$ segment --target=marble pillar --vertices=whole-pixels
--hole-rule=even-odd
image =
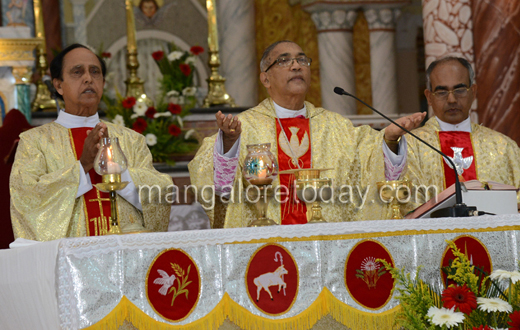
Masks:
[[[256,57],[255,23],[254,0],[219,0],[217,3],[217,10],[220,56],[221,62],[220,73],[226,80],[225,84],[227,93],[234,98],[237,106],[255,106],[258,102],[257,98],[259,77],[259,61]]]
[[[353,54],[352,29],[358,13],[354,10],[335,9],[337,10],[321,10],[313,12],[311,17],[316,25],[318,32],[319,55],[320,59],[320,78],[322,97],[322,106],[326,109],[345,115],[357,114],[356,101],[351,98],[335,94],[333,90],[338,86],[350,93],[355,94],[355,78]]]
[[[85,9],[85,5],[87,2],[87,0],[69,0],[72,4],[73,8],[74,28],[74,35],[75,43],[79,43],[85,45],[87,44],[87,27]]]
[[[384,8],[370,8],[365,11],[365,16],[368,24],[370,37],[370,48],[371,70],[372,93],[373,107],[385,113],[394,114],[399,112],[397,93],[396,55],[395,38],[395,21],[400,12],[398,9]]]
[[[476,81],[478,88],[477,95],[478,105],[479,123],[505,134],[520,144],[520,92],[520,3],[516,1],[472,1],[473,22]]]

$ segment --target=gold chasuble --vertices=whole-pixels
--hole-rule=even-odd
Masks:
[[[207,210],[213,228],[245,227],[253,219],[257,217],[255,205],[247,201],[244,195],[249,183],[243,179],[242,171],[248,144],[271,143],[271,151],[279,161],[281,169],[295,168],[296,161],[302,167],[309,168],[312,163],[312,168],[334,168],[332,170],[322,173],[322,177],[332,178],[335,189],[333,202],[321,203],[323,217],[329,222],[387,219],[390,215],[388,206],[379,200],[376,182],[385,180],[384,159],[382,148],[384,132],[379,132],[368,126],[354,127],[350,121],[340,115],[315,106],[306,101],[307,119],[294,118],[281,120],[287,139],[280,134],[281,130],[277,122],[276,113],[272,101],[269,97],[257,106],[238,115],[242,125],[239,159],[232,192],[228,200],[215,196],[214,208],[208,194],[213,182],[213,152],[216,135],[206,138],[194,159],[189,165],[191,183],[198,188],[199,200]],[[296,203],[296,209],[290,209],[273,199],[268,206],[267,216],[278,223],[305,223],[306,219],[290,214],[304,212],[303,203]],[[280,186],[280,175],[273,181],[273,187]],[[291,153],[287,144],[292,146],[295,156]],[[281,175],[282,184],[286,179]],[[280,196],[279,201],[285,198]]]
[[[111,212],[99,209],[105,204],[103,194],[98,195],[95,188],[76,199],[80,178],[81,167],[77,159],[82,154],[76,153],[79,140],[75,141],[76,137],[72,138],[72,131],[54,122],[28,130],[20,135],[20,140],[10,178],[11,215],[14,234],[16,238],[20,237],[33,240],[46,241],[67,237],[77,237],[91,235],[101,234],[106,226],[99,216],[109,218]],[[148,191],[144,189],[141,194],[142,212],[123,198],[118,195],[118,213],[122,230],[126,224],[136,222],[153,231],[167,231],[171,205],[163,200],[167,187],[172,185],[171,177],[156,171],[152,165],[152,158],[142,135],[124,127],[105,122],[110,137],[118,137],[123,151],[128,161],[128,171],[137,189],[143,185],[156,185],[162,188],[162,199],[158,194],[157,189],[152,190],[152,196],[148,199]],[[99,215],[90,214],[91,210],[95,210],[96,205]],[[96,179],[90,173],[93,184]]]
[[[483,181],[493,181],[520,187],[520,150],[516,142],[504,135],[488,128],[475,124],[471,124],[472,132],[442,132],[436,118],[432,117],[424,126],[413,131],[417,135],[433,146],[440,149],[451,158],[459,169],[459,179],[462,175],[461,181],[476,179]],[[411,136],[407,136],[408,150],[408,169],[404,177],[412,181],[414,185],[435,186],[439,193],[454,183],[454,172],[440,155]],[[422,195],[417,204],[408,206],[407,211],[425,202]],[[432,198],[433,191],[431,188],[429,198]]]

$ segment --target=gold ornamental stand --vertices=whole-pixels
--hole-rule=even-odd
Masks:
[[[126,91],[126,96],[135,98],[137,102],[144,102],[148,107],[153,106],[153,101],[146,95],[144,87],[144,81],[137,76],[137,69],[139,68],[139,64],[137,56],[138,54],[137,50],[135,20],[133,10],[132,0],[125,0],[127,36],[127,52],[126,57],[127,61],[128,77],[125,83],[127,88]]]
[[[232,108],[236,106],[233,98],[226,92],[225,85],[226,79],[219,74],[220,61],[219,54],[218,38],[217,19],[215,0],[206,0],[206,4],[208,15],[208,36],[209,58],[208,63],[211,70],[211,76],[207,79],[208,85],[208,94],[204,100],[203,107],[209,107],[213,105],[230,105]]]
[[[35,21],[35,36],[43,41],[36,47],[36,69],[39,73],[41,79],[47,73],[48,65],[46,59],[46,45],[41,0],[34,0],[33,4]],[[33,112],[38,111],[57,111],[56,102],[52,99],[50,91],[40,78],[36,83],[37,89],[35,98],[32,103],[31,107]]]
[[[259,196],[254,196],[258,198],[258,202],[255,203],[255,206],[258,212],[258,217],[250,222],[249,227],[259,227],[277,225],[275,221],[267,217],[266,212],[267,214],[267,209],[269,202],[273,197],[273,193],[272,189],[269,189],[271,183],[265,184],[257,184],[251,183],[258,188]]]

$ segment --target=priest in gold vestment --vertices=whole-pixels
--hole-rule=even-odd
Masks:
[[[198,189],[199,200],[206,208],[213,228],[244,227],[257,216],[254,204],[247,202],[241,193],[248,184],[243,178],[242,170],[247,152],[247,144],[271,143],[271,151],[277,158],[280,170],[300,168],[332,168],[321,176],[333,178],[335,187],[344,187],[335,194],[334,203],[322,203],[324,218],[330,222],[389,218],[389,208],[379,199],[376,182],[399,175],[405,163],[406,143],[397,141],[404,132],[392,124],[384,131],[379,132],[367,126],[355,128],[350,121],[340,115],[315,106],[304,100],[310,84],[310,67],[311,61],[297,44],[289,41],[281,41],[270,46],[265,50],[260,66],[261,70],[260,79],[270,96],[257,106],[240,114],[235,118],[218,113],[216,117],[220,132],[214,136],[206,138],[195,158],[189,165],[191,181]],[[301,224],[307,222],[307,209],[304,203],[299,202],[292,198],[283,199],[285,203],[270,202],[266,215],[279,224]],[[416,128],[424,117],[421,113],[400,119],[400,123],[407,128]],[[282,174],[273,182],[273,186],[290,186],[294,177],[288,174]],[[217,197],[213,200],[209,188],[214,186]]]
[[[467,181],[475,179],[482,181],[492,181],[512,185],[520,189],[520,150],[516,142],[500,133],[490,129],[470,122],[469,113],[476,94],[477,86],[474,82],[474,71],[466,59],[455,57],[447,57],[431,63],[427,71],[427,88],[425,94],[435,115],[424,126],[413,131],[417,135],[433,146],[442,151],[455,162],[461,181]],[[441,156],[414,138],[408,137],[408,170],[405,176],[414,182],[415,186],[422,185],[426,187],[435,186],[438,193],[455,183],[455,175],[453,169],[443,160]],[[430,188],[428,196],[423,196],[424,190],[420,191],[418,203],[433,197],[434,190]]]
[[[97,111],[103,90],[106,67],[101,59],[84,46],[75,44],[62,51],[51,63],[51,73],[57,93],[65,100],[65,110],[60,110],[56,121],[24,132],[21,136],[10,178],[11,216],[15,237],[43,241],[71,237],[104,235],[110,227],[110,203],[107,194],[99,191],[92,185],[101,178],[93,171],[93,162],[102,137],[118,138],[123,152],[128,160],[128,170],[122,173],[122,181],[130,182],[128,186],[118,192],[118,214],[122,231],[129,224],[138,225],[152,231],[167,231],[171,205],[165,202],[157,193],[150,198],[139,198],[138,188],[144,185],[159,185],[164,193],[173,180],[167,175],[161,174],[152,167],[152,158],[142,135],[124,127],[100,121]]]

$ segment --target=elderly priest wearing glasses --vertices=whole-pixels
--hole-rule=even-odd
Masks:
[[[214,208],[208,211],[212,227],[244,227],[256,216],[254,204],[248,202],[238,195],[246,183],[241,175],[248,144],[271,143],[271,151],[277,157],[280,171],[298,168],[333,168],[322,175],[333,179],[336,187],[344,185],[343,194],[351,188],[351,197],[344,195],[333,203],[322,203],[324,216],[329,222],[388,218],[388,208],[378,198],[376,182],[398,177],[405,165],[406,143],[397,141],[404,132],[392,124],[380,133],[367,126],[355,128],[350,121],[340,115],[315,106],[304,99],[310,86],[310,70],[311,60],[296,43],[289,41],[279,41],[265,49],[260,65],[260,80],[270,96],[257,106],[234,117],[220,113],[216,115],[219,132],[214,136],[206,138],[196,157],[189,165],[192,183],[200,189],[204,186],[214,184],[216,196]],[[282,174],[273,182],[273,186],[281,185],[289,188],[289,194],[278,199],[286,203],[276,203],[274,199],[268,206],[267,216],[281,224],[301,224],[307,222],[306,205],[293,198],[291,174]],[[408,117],[400,118],[399,122],[407,128],[416,128],[424,118],[423,114],[417,113]],[[201,195],[200,202],[205,203],[209,196]]]
[[[435,116],[427,121],[425,126],[413,131],[417,135],[452,158],[458,170],[460,181],[467,181],[475,179],[482,181],[493,181],[520,187],[520,150],[516,142],[504,135],[488,128],[470,122],[469,113],[477,92],[477,86],[474,82],[474,72],[468,61],[463,58],[455,57],[445,57],[430,64],[427,70],[427,87],[425,94]],[[428,186],[436,186],[438,193],[455,183],[455,174],[448,164],[437,153],[433,152],[426,146],[413,138],[408,138],[408,168],[407,177],[422,185]]]
[[[163,189],[173,184],[169,176],[159,173],[152,167],[152,158],[142,135],[124,127],[100,121],[97,111],[104,87],[106,68],[103,60],[83,45],[75,44],[68,47],[55,57],[50,66],[54,86],[65,104],[65,109],[60,111],[56,121],[32,129],[21,134],[10,178],[11,210],[14,237],[44,241],[67,237],[103,235],[109,229],[111,210],[107,193],[100,192],[94,185],[102,179],[93,169],[94,160],[103,137],[118,138],[123,152],[128,160],[128,170],[122,173],[122,181],[131,182],[125,189],[118,191],[118,213],[122,232],[128,224],[139,224],[152,231],[167,231],[171,205],[149,198],[139,199],[138,187],[142,185],[157,185]]]

